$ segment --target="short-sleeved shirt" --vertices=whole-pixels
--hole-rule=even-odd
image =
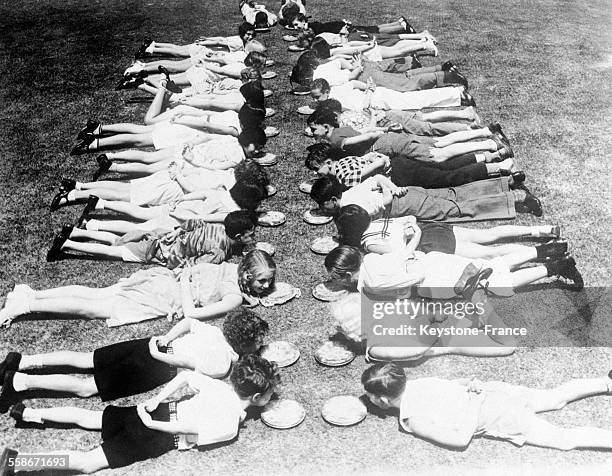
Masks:
[[[369,246],[378,245],[387,245],[393,250],[400,250],[404,248],[406,244],[406,240],[404,231],[405,225],[413,220],[411,216],[394,218],[384,217],[372,221],[362,236],[361,243],[363,247],[367,250]]]
[[[331,167],[332,173],[342,184],[349,188],[353,187],[361,183],[363,168],[368,164],[368,160],[364,157],[350,156],[342,158],[337,161],[332,162]]]
[[[362,111],[364,107],[364,103],[366,99],[366,95],[363,91],[353,88],[353,85],[349,83],[342,84],[331,87],[330,93],[330,97],[339,101],[342,105],[343,109],[347,110]]]
[[[215,326],[201,322],[195,319],[190,319],[190,332],[172,341],[172,349],[174,355],[188,357],[191,362],[195,362],[195,371],[214,377],[220,377],[227,374],[233,362],[238,359],[238,355],[228,343],[225,338],[221,329]]]
[[[189,372],[189,392],[194,396],[177,402],[177,416],[179,420],[185,420],[197,422],[198,434],[183,434],[179,436],[178,450],[183,450],[198,446],[204,446],[231,440],[237,436],[240,425],[246,416],[246,412],[242,409],[239,397],[231,387],[226,383],[195,372]]]
[[[417,252],[411,257],[407,257],[398,253],[391,253],[382,255],[371,253],[365,255],[360,269],[358,289],[380,296],[397,297],[411,297],[413,289],[425,278],[425,270],[422,262],[418,258],[422,253]]]
[[[241,292],[238,283],[238,268],[237,264],[224,262],[219,264],[205,263],[198,264],[192,268],[191,290],[195,307],[201,307],[213,303],[221,301],[226,296],[232,294],[241,296]]]
[[[192,150],[193,155],[192,164],[197,167],[218,170],[232,168],[241,162],[245,157],[243,148],[235,137],[229,136],[220,136],[205,142],[194,146]]]
[[[385,210],[383,195],[380,191],[374,190],[377,186],[376,181],[374,177],[370,177],[361,183],[343,192],[340,202],[341,207],[352,204],[357,205],[366,210],[372,219],[378,218],[384,214]]]
[[[467,417],[468,411],[476,411],[480,410],[470,410],[470,401],[475,398],[481,398],[477,393],[468,392],[468,388],[461,383],[432,377],[412,380],[407,381],[405,389],[401,399],[399,422],[403,429],[410,432],[410,417],[426,417],[438,423],[442,426],[455,427],[460,430],[459,423],[466,421],[477,421]],[[475,432],[477,428],[469,428]]]
[[[392,133],[388,133],[381,136],[372,146],[372,150],[393,157],[397,156],[426,161],[431,159],[431,150],[434,146],[435,138],[427,136],[420,136],[404,133],[400,134]]]
[[[359,132],[350,127],[339,127],[332,130],[329,140],[333,154],[340,157],[353,156],[361,156],[369,152],[376,140],[372,141],[365,141],[354,145],[348,146],[344,144],[345,139],[351,138],[360,135]]]
[[[342,69],[342,64],[340,60],[336,59],[321,64],[314,70],[313,79],[321,78],[326,80],[330,86],[335,86],[343,84],[349,81],[351,74],[350,70],[346,69]]]
[[[230,52],[241,50],[244,50],[244,44],[240,36],[236,35],[234,36],[226,37],[225,45],[229,48]]]

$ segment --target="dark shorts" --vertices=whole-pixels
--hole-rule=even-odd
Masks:
[[[437,223],[421,223],[419,225],[422,233],[420,242],[417,250],[427,253],[433,251],[449,254],[454,254],[456,247],[456,239],[453,231],[453,227],[445,224]]]
[[[151,458],[155,458],[176,448],[175,438],[172,434],[150,429],[143,424],[138,414],[136,406],[126,407],[120,407],[109,405],[103,410],[101,436],[103,441],[101,446],[110,468],[118,468]],[[159,421],[170,421],[169,404],[160,404],[158,408],[151,414],[152,418]]]
[[[170,381],[176,374],[176,368],[153,358],[148,350],[149,338],[144,338],[119,343],[99,348],[94,351],[94,379],[100,396],[103,401],[108,401],[149,391]]]

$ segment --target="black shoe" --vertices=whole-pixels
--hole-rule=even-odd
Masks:
[[[94,195],[90,195],[88,199],[87,203],[81,215],[77,221],[75,226],[80,229],[84,229],[87,222],[89,218],[89,214],[94,210],[100,198]]]
[[[442,71],[448,72],[454,70],[452,69],[456,69],[455,65],[450,61],[445,61],[441,66]]]
[[[144,40],[135,54],[135,58],[136,60],[151,56],[152,55],[145,50],[151,45],[152,41],[152,40],[147,39],[145,40]]]
[[[62,248],[68,238],[61,232],[54,238],[52,245],[47,254],[46,259],[47,262],[54,262],[62,259],[63,255]]]
[[[539,199],[533,195],[523,184],[518,188],[525,191],[526,195],[525,199],[521,202],[515,205],[516,211],[520,213],[528,213],[532,214],[537,217],[541,217],[543,215],[543,211],[541,203]]]
[[[541,259],[559,257],[563,256],[567,253],[568,247],[568,243],[565,241],[552,241],[547,243],[535,246],[537,253],[537,258]]]
[[[480,269],[470,262],[466,267],[456,283],[454,287],[455,294],[462,296],[467,299],[471,299],[471,297],[475,291],[480,281],[488,279],[492,273],[492,269],[488,268]]]
[[[73,225],[63,225],[62,229],[59,234],[59,236],[66,239],[66,240],[69,239],[74,227]]]
[[[503,130],[499,122],[495,122],[488,125],[488,128],[492,133],[496,135],[503,141],[509,145],[510,143],[509,139],[508,138],[503,131]]]
[[[62,178],[61,181],[59,189],[61,193],[62,192],[68,193],[76,188],[76,180],[67,178]]]
[[[459,85],[465,87],[466,91],[468,88],[468,80],[461,74],[455,71],[449,71],[444,73],[444,83],[450,85]]]
[[[19,401],[18,392],[16,392],[13,386],[13,380],[15,373],[14,371],[7,371],[3,380],[2,390],[0,393],[0,413],[3,414],[7,412],[11,406]]]
[[[10,448],[4,448],[0,457],[0,476],[15,476],[14,465],[14,459],[18,456],[18,452]]]
[[[165,88],[169,91],[173,93],[178,93],[182,92],[182,88],[181,88],[173,82],[170,78],[170,74],[168,70],[163,66],[161,65],[157,67],[160,74],[164,74],[166,77],[167,82]]]
[[[460,101],[461,99],[461,106],[468,107],[466,106],[471,106],[476,107],[476,103],[473,97],[469,94],[465,88],[464,88],[461,94]]]
[[[118,84],[115,88],[115,90],[125,90],[136,89],[140,85],[144,83],[144,79],[139,76],[134,77],[130,77],[128,78],[124,77]]]
[[[576,267],[576,263],[573,257],[567,255],[557,259],[551,260],[545,264],[548,276],[556,276],[568,279],[572,282],[575,289],[579,290],[584,287],[584,282],[582,276]]]
[[[405,23],[405,32],[411,34],[416,34],[416,30],[412,27],[405,16],[400,16],[401,20]]]
[[[524,171],[517,171],[512,173],[511,174],[512,179],[514,185],[517,186],[523,183],[526,179],[526,175]]]
[[[92,175],[92,181],[97,181],[100,176],[108,172],[110,168],[113,163],[113,161],[103,154],[95,158],[98,163],[98,168],[96,172]]]
[[[93,134],[94,131],[100,126],[99,122],[88,119],[86,126],[82,129],[81,129],[77,135],[77,139],[79,140],[83,140],[89,134]]]
[[[15,352],[9,352],[5,358],[0,364],[0,381],[3,381],[5,376],[8,371],[17,371],[22,357],[21,353]]]
[[[81,142],[74,147],[73,148],[70,153],[71,156],[81,155],[89,152],[89,147],[97,138],[91,134],[87,134],[81,141]]]
[[[10,417],[17,421],[18,422],[22,422],[23,420],[23,415],[25,408],[25,406],[22,401],[18,401],[15,405],[12,406],[9,413]]]
[[[50,205],[50,211],[52,212],[58,210],[63,204],[64,206],[66,202],[62,203],[62,200],[65,199],[67,200],[68,192],[64,192],[60,191],[54,196]]]

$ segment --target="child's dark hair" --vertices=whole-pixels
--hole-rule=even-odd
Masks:
[[[318,179],[313,183],[310,194],[311,199],[321,206],[327,201],[331,200],[334,197],[341,198],[344,188],[337,178],[326,176]]]
[[[307,147],[308,154],[305,160],[305,164],[307,168],[314,171],[318,171],[324,164],[329,158],[329,152],[331,148],[330,144],[326,142],[320,142],[311,145]]]
[[[328,125],[335,128],[339,127],[338,119],[337,114],[333,111],[329,109],[325,108],[317,108],[314,113],[309,116],[307,120],[307,125]]]
[[[243,69],[242,69],[240,73],[240,78],[243,83],[246,83],[250,81],[261,80],[261,72],[256,68],[251,67],[247,67]]]
[[[259,185],[264,188],[270,185],[270,178],[264,167],[252,159],[245,159],[236,165],[234,169],[234,175],[236,182],[249,183],[254,183]]]
[[[298,20],[296,21],[303,22],[307,22],[308,20],[308,19],[306,15],[302,13],[298,13],[292,20],[293,21]]]
[[[332,250],[326,256],[324,262],[325,268],[332,279],[342,279],[349,273],[354,273],[358,271],[362,262],[362,258],[360,250],[354,246],[342,245]]]
[[[243,130],[254,128],[260,128],[265,120],[265,109],[261,109],[253,107],[246,102],[241,108],[238,113],[238,117],[241,128]]]
[[[227,341],[237,354],[242,355],[251,350],[252,352],[255,344],[268,334],[269,327],[268,323],[251,310],[242,306],[227,313],[223,326],[223,333]]]
[[[318,89],[320,90],[322,94],[329,93],[331,89],[329,84],[327,80],[323,78],[316,78],[318,79],[314,79],[310,86],[311,91],[314,90]]]
[[[307,29],[300,31],[297,36],[297,40],[296,44],[301,48],[310,49],[313,42],[316,36],[314,32],[311,28],[307,28]]]
[[[308,88],[313,79],[314,71],[319,65],[320,61],[312,51],[309,50],[301,54],[292,70],[289,82],[298,84]]]
[[[229,191],[231,197],[234,201],[241,209],[250,210],[255,210],[260,203],[266,196],[266,192],[264,188],[256,184],[242,183],[236,183]]]
[[[251,67],[259,70],[264,67],[265,63],[267,59],[267,54],[257,51],[252,51],[245,57],[244,63],[246,67]]]
[[[360,247],[363,234],[369,226],[371,221],[370,217],[367,211],[358,205],[352,204],[340,208],[335,220],[339,237],[339,241],[341,245],[348,245],[356,247]]]
[[[401,396],[405,390],[406,382],[406,376],[403,368],[395,363],[378,363],[366,369],[362,374],[361,381],[366,392],[382,397],[386,397],[389,399],[395,399]]]
[[[265,359],[253,354],[247,354],[240,358],[234,366],[230,376],[230,381],[239,397],[244,398],[249,398],[257,394],[264,394],[275,387],[280,382],[280,378],[276,364],[272,363]]]
[[[261,11],[256,13],[254,21],[254,25],[256,29],[264,29],[269,27],[268,20],[268,16],[265,12]]]
[[[257,148],[260,149],[264,147],[267,141],[267,138],[263,129],[259,127],[250,127],[242,130],[238,137],[239,144],[245,148],[252,144]]]
[[[226,234],[229,238],[234,239],[239,235],[243,235],[257,226],[257,217],[254,211],[250,210],[239,210],[228,213],[224,220],[224,226]]]
[[[293,2],[288,3],[281,7],[281,11],[283,19],[282,25],[290,25],[295,17],[300,14],[300,9],[298,5]]]
[[[331,48],[329,44],[323,38],[319,37],[315,37],[311,43],[310,48],[315,54],[318,58],[322,59],[326,59],[330,58],[331,54]]]
[[[244,37],[246,33],[250,31],[251,32],[255,35],[255,26],[245,21],[241,23],[238,27],[238,34],[240,38],[244,41]]]
[[[261,82],[261,76],[258,71],[258,78],[250,79],[242,85],[239,89],[247,104],[256,109],[265,110],[265,105],[264,90],[263,86]]]
[[[327,110],[333,112],[338,117],[342,112],[342,104],[337,99],[329,98],[318,102],[315,111],[320,110]]]

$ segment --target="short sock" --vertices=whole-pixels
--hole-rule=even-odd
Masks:
[[[36,423],[43,423],[42,416],[40,410],[35,409],[31,408],[25,408],[23,412],[23,421],[27,422]]]
[[[99,231],[99,220],[94,219],[90,219],[86,224],[85,227],[86,230],[95,231]]]
[[[37,356],[28,356],[26,355],[21,357],[20,367],[25,369],[42,368],[43,366],[41,357]]]
[[[106,200],[99,198],[96,204],[95,209],[98,210],[104,210],[105,206],[105,201]]]
[[[539,226],[532,226],[531,229],[531,236],[534,237],[539,237],[543,235],[544,234],[550,234],[552,231],[553,226],[546,225],[543,225]]]
[[[76,199],[76,190],[71,190],[67,195],[66,197],[68,201],[75,201]]]
[[[27,375],[23,373],[19,372],[14,373],[13,384],[13,389],[17,392],[22,392],[28,389],[27,384]]]
[[[77,181],[75,184],[75,190],[82,190],[83,183]]]

